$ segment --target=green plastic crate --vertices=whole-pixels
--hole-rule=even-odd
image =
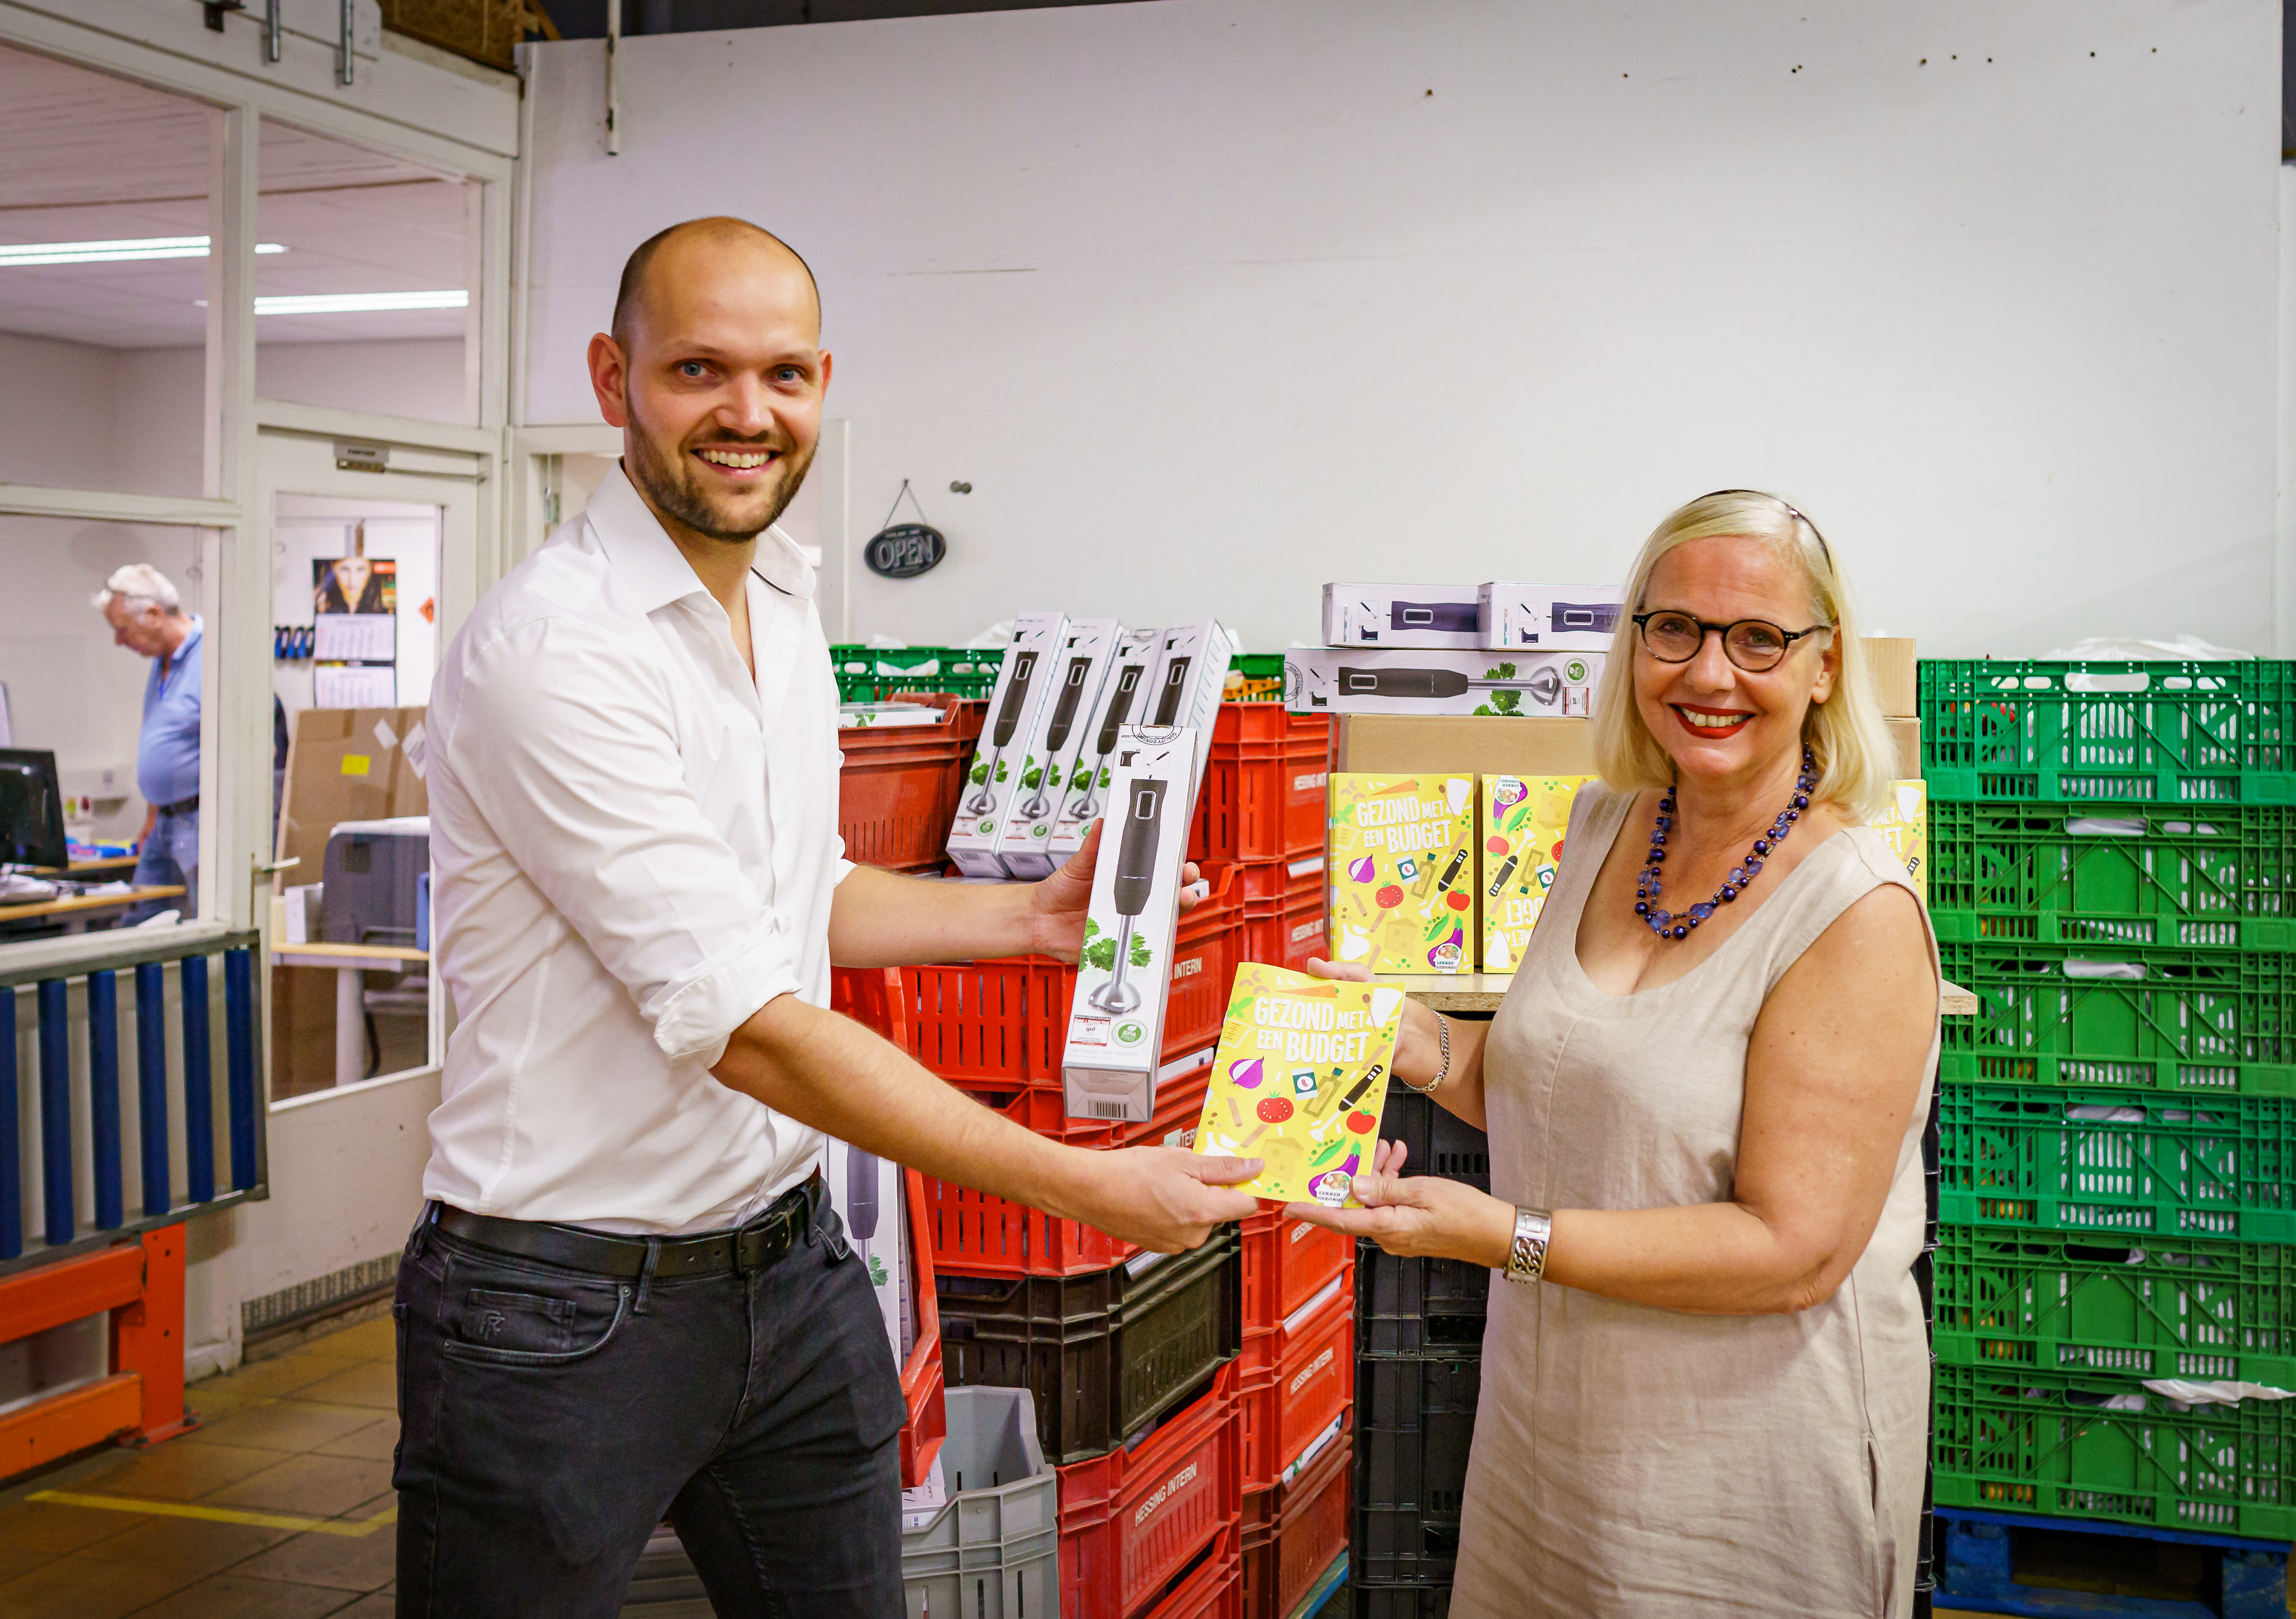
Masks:
[[[2121,1087],[2200,1095],[2296,1096],[2296,955],[2130,945],[2071,945],[1985,940],[1939,944],[1945,977],[1977,995],[1976,1015],[1943,1020],[1940,1075],[1962,1083]]]
[[[2020,1365],[2083,1375],[2242,1380],[2280,1387],[2296,1387],[2296,1248],[2148,1234],[2135,1240],[1945,1225],[1932,1259],[1935,1282],[1934,1349],[1942,1362],[1997,1367]]]
[[[1246,683],[1243,695],[1237,700],[1282,702],[1283,698],[1283,656],[1280,653],[1238,653],[1231,658],[1231,671],[1242,676]]]
[[[1940,941],[2021,940],[2052,944],[2158,944],[2281,952],[2296,950],[2296,807],[2224,804],[2194,810],[2147,805],[2052,805],[1931,800],[1928,831],[1930,911]]]
[[[2296,663],[2255,659],[2221,662],[1922,661],[1919,671],[1923,771],[1932,800],[2296,804]]]
[[[1937,1505],[2095,1519],[2285,1541],[2296,1535],[2296,1401],[2252,1400],[2178,1411],[2131,1379],[2084,1378],[2030,1367],[1939,1365],[1935,1370],[1934,1493]],[[2113,1399],[2141,1402],[2143,1410],[2107,1410]]]
[[[2235,1095],[2168,1099],[2156,1094],[1948,1083],[1939,1090],[1939,1212],[1941,1222],[2022,1230],[2216,1238],[2261,1243],[2296,1243],[2296,1099]]]
[[[967,698],[986,698],[990,694],[1001,668],[1004,650],[916,646],[879,649],[840,642],[829,649],[842,702],[882,700],[899,693],[947,693]]]

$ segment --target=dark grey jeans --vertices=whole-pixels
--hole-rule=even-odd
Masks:
[[[673,1524],[723,1619],[898,1619],[904,1610],[899,1569],[898,1436],[905,1414],[891,1350],[868,1280],[824,1202],[804,1243],[764,1272],[640,1283],[550,1266],[474,1246],[419,1222],[402,1256],[396,1302],[401,1431],[393,1481],[399,1493],[397,1612],[405,1619],[613,1619],[648,1535],[665,1517]]]

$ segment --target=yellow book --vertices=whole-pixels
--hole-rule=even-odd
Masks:
[[[1193,1149],[1200,1154],[1263,1157],[1263,1173],[1240,1188],[1261,1198],[1352,1206],[1351,1178],[1372,1159],[1403,1010],[1405,993],[1396,986],[1321,979],[1277,967],[1245,962],[1236,973]]]
[[[1925,781],[1912,779],[1894,782],[1894,797],[1890,808],[1870,823],[1882,833],[1911,876],[1926,906],[1927,796]]]
[[[1482,893],[1481,969],[1491,974],[1514,972],[1527,950],[1533,929],[1555,879],[1571,806],[1580,785],[1597,778],[1587,776],[1529,778],[1489,774],[1481,778],[1480,803],[1483,830],[1479,879]]]
[[[1379,973],[1463,972],[1472,969],[1474,776],[1431,773],[1405,777],[1335,773],[1329,778],[1330,941],[1336,960],[1366,965]]]

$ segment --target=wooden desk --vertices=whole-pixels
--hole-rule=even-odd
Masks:
[[[1378,981],[1401,986],[1411,998],[1441,1012],[1488,1014],[1495,1012],[1513,980],[1513,975],[1466,973],[1459,974],[1385,975]],[[1976,994],[1949,982],[1943,985],[1943,1016],[1975,1016],[1978,1006]]]
[[[335,1082],[338,1086],[359,1083],[365,1078],[366,1053],[363,973],[370,970],[403,972],[429,961],[429,953],[413,948],[368,944],[313,943],[276,944],[271,953],[274,966],[324,968],[336,971]]]
[[[70,863],[69,873],[74,880],[94,880],[110,874],[124,878],[133,873],[140,857],[133,853],[122,855],[101,857],[86,861],[75,860]]]
[[[71,895],[59,898],[11,904],[0,902],[0,922],[57,916],[67,917],[67,932],[83,932],[86,922],[100,912],[123,911],[144,901],[182,896],[185,889],[180,886],[149,886],[131,888],[123,893]]]

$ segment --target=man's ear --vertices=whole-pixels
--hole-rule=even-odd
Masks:
[[[621,347],[610,333],[594,333],[588,345],[587,364],[593,388],[603,417],[607,424],[620,429],[627,425],[627,364]]]

